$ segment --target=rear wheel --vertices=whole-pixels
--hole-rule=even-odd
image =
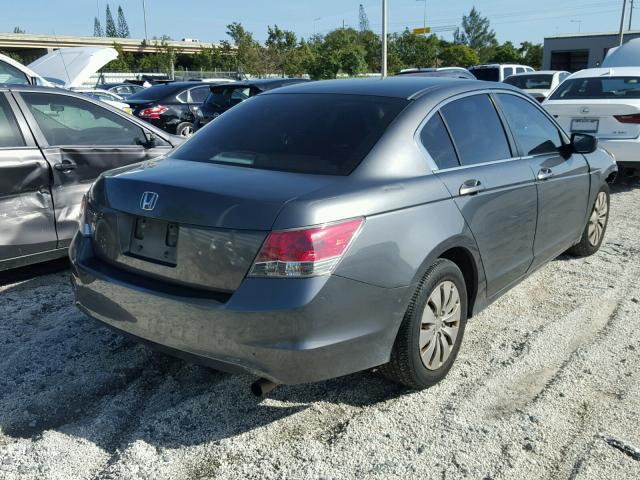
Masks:
[[[467,294],[464,278],[459,268],[451,260],[439,259],[427,271],[418,287],[401,325],[393,347],[390,362],[380,367],[381,373],[389,379],[415,389],[423,389],[435,384],[445,377],[457,356],[465,329],[467,317]]]
[[[178,125],[176,129],[176,134],[183,137],[190,137],[194,132],[194,125],[188,122],[183,122]]]
[[[591,213],[582,235],[580,242],[569,249],[566,253],[579,257],[585,257],[593,254],[597,252],[602,244],[608,223],[610,198],[608,185],[604,185],[597,194]]]

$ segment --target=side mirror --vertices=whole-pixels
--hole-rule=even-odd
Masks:
[[[571,148],[573,152],[583,154],[588,154],[593,152],[597,149],[598,145],[598,140],[595,136],[583,133],[573,133],[571,136]]]
[[[157,144],[157,138],[155,134],[146,130],[144,132],[145,141],[142,145],[146,148],[153,148],[158,145]]]

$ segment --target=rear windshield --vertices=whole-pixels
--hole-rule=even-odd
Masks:
[[[256,96],[218,117],[173,153],[171,157],[185,160],[234,165],[252,168],[319,174],[348,175],[364,158],[391,122],[409,102],[405,99],[373,96],[326,94],[268,94]]]
[[[172,84],[165,84],[161,85],[155,85],[140,91],[128,97],[128,100],[147,101],[155,101],[164,99],[171,95],[179,92],[187,88],[182,86],[178,87]]]
[[[511,76],[503,82],[517,87],[521,89],[550,89],[551,87],[553,76],[552,74],[544,74],[526,75],[523,74],[519,75]]]
[[[469,70],[478,80],[491,81],[499,81],[500,77],[499,76],[499,67],[480,67],[478,68],[470,68]]]
[[[565,80],[555,91],[549,99],[556,100],[583,99],[640,98],[640,77],[596,77],[594,78],[578,78]]]

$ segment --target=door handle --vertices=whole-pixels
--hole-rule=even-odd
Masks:
[[[461,186],[459,190],[459,195],[472,195],[484,190],[485,188],[479,180],[474,179],[468,180],[464,182]]]
[[[544,181],[554,176],[553,171],[549,168],[543,168],[541,169],[540,169],[537,175],[537,179],[541,181]]]
[[[78,166],[76,163],[68,160],[64,160],[60,163],[58,163],[54,164],[54,168],[59,171],[64,171],[62,172],[73,170],[77,168]]]

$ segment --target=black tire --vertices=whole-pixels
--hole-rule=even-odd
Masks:
[[[392,351],[389,363],[381,366],[380,371],[386,378],[414,389],[421,390],[434,385],[444,378],[450,369],[457,356],[462,341],[467,319],[467,293],[464,277],[457,265],[447,259],[438,259],[426,272],[417,288],[399,329]],[[432,293],[447,281],[453,283],[457,289],[459,298],[460,319],[456,337],[448,357],[438,369],[428,369],[422,359],[419,342],[422,328],[422,318],[425,308],[430,308],[427,303]]]
[[[607,229],[610,209],[610,197],[609,186],[605,183],[601,188],[597,194],[588,219],[583,232],[580,242],[570,248],[567,252],[570,255],[577,257],[586,257],[594,254],[600,249]],[[596,209],[598,205],[598,198],[602,192],[606,198],[606,214],[604,217],[604,224],[602,227],[602,231],[595,243],[589,238],[589,229],[595,214],[597,218],[597,214]]]
[[[176,128],[176,135],[183,136],[185,137],[190,136],[183,133],[188,129],[190,129],[192,135],[194,132],[194,126],[192,123],[188,122],[181,122]]]

